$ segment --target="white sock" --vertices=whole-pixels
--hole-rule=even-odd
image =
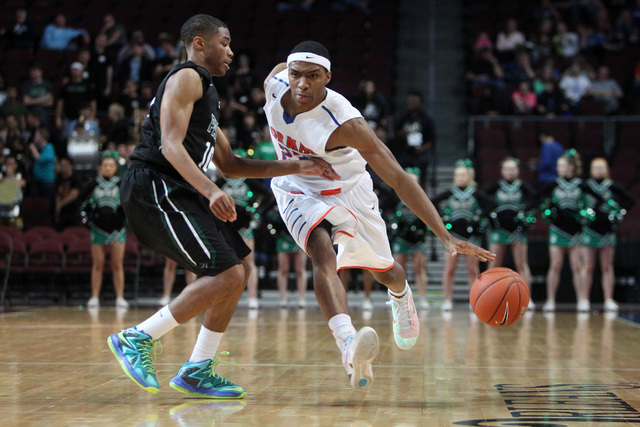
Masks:
[[[209,359],[213,360],[216,354],[219,345],[223,335],[223,333],[215,332],[208,329],[203,326],[202,325],[192,354],[189,361],[194,363]]]
[[[151,336],[152,340],[156,340],[174,328],[179,325],[171,313],[168,306],[165,306],[149,318],[141,323],[136,328],[137,330],[145,333]]]
[[[331,329],[337,345],[341,352],[344,353],[346,342],[348,337],[357,334],[356,330],[352,324],[351,317],[347,314],[339,314],[334,316],[330,319],[328,323],[330,328]]]
[[[409,285],[407,281],[405,281],[405,288],[400,293],[396,293],[390,290],[390,288],[387,293],[397,299],[401,299],[407,294],[410,289]]]

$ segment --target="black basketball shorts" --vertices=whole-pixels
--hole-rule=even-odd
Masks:
[[[188,184],[148,168],[134,164],[126,173],[121,184],[121,202],[126,214],[129,225],[140,242],[155,251],[175,261],[186,269],[195,273],[199,276],[214,276],[240,263],[239,259],[246,257],[251,251],[232,223],[220,221],[210,210],[207,199]]]

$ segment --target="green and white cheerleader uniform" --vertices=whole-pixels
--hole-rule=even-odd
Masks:
[[[427,227],[418,216],[401,201],[397,204],[395,212],[388,219],[389,231],[392,253],[397,254],[412,254],[419,251],[426,253],[427,246],[425,240],[427,232]]]
[[[453,236],[457,238],[467,240],[472,243],[477,245],[481,245],[483,236],[488,226],[488,213],[492,211],[495,207],[495,203],[491,200],[487,194],[473,186],[465,187],[459,187],[455,186],[450,189],[440,194],[433,199],[433,203],[437,206],[443,201],[443,207],[441,211],[442,220]]]
[[[577,177],[570,180],[560,177],[553,182],[542,188],[538,195],[539,199],[544,200],[540,206],[541,215],[549,224],[549,245],[568,248],[578,246],[581,242],[581,235],[583,218],[580,212],[584,212],[587,205],[587,199],[582,185],[583,181]]]
[[[595,207],[588,211],[591,220],[582,227],[581,243],[587,247],[600,248],[609,245],[616,246],[617,241],[616,236],[616,231],[619,224],[622,220],[626,211],[634,204],[634,199],[623,187],[609,179],[601,179],[597,180],[592,178],[586,181],[583,186],[588,191],[598,194],[602,199],[601,203],[591,194],[587,194],[588,206]]]
[[[99,176],[84,190],[81,200],[85,200],[90,195],[89,199],[83,206],[83,214],[90,227],[92,244],[107,245],[115,243],[125,243],[126,239],[126,217],[120,201],[120,176],[115,176],[108,178]]]
[[[486,189],[486,193],[490,195],[494,195],[494,199],[497,206],[490,215],[492,224],[491,230],[489,234],[489,243],[508,245],[517,242],[528,243],[528,230],[535,221],[535,216],[528,212],[534,193],[533,188],[519,179],[510,182],[506,180],[501,180],[493,184]]]

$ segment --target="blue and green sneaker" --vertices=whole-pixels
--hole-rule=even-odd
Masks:
[[[156,371],[152,364],[155,359],[156,355],[161,353],[162,348],[159,341],[153,341],[149,335],[139,331],[132,327],[111,335],[108,340],[108,345],[118,360],[122,368],[127,375],[142,388],[151,393],[157,393],[159,389],[159,384],[156,377]],[[160,345],[160,350],[156,351],[157,345]]]
[[[194,396],[215,399],[239,399],[245,397],[247,391],[242,387],[237,385],[214,373],[214,367],[220,363],[224,363],[233,364],[228,362],[221,362],[217,353],[213,360],[209,359],[196,363],[188,361],[184,364],[175,377],[170,382],[171,387],[181,392]],[[220,355],[228,355],[228,352],[221,352]]]

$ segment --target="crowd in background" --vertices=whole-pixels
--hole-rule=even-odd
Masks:
[[[512,17],[506,19],[499,30],[477,28],[470,45],[466,78],[470,97],[469,111],[473,114],[499,114],[536,115],[548,117],[566,117],[575,115],[622,114],[636,113],[640,83],[640,61],[633,67],[622,66],[617,57],[626,65],[630,56],[635,59],[640,38],[640,1],[611,1],[589,0],[576,2],[545,0],[528,5],[526,21]]]

